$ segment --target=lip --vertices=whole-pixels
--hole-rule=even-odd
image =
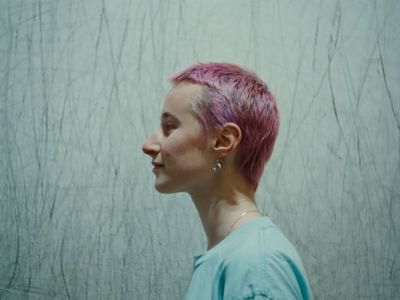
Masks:
[[[154,169],[158,169],[163,167],[163,165],[155,162],[152,162],[153,168]]]

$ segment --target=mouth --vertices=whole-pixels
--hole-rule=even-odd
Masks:
[[[163,166],[163,165],[158,163],[152,162],[153,168],[153,170],[162,168]]]

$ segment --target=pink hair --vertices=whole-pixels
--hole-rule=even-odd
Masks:
[[[253,186],[257,189],[259,181],[265,166],[272,153],[279,128],[279,113],[275,99],[268,89],[267,85],[254,73],[233,64],[225,63],[203,63],[193,65],[171,77],[170,81],[175,84],[185,81],[190,81],[205,86],[207,96],[196,103],[196,111],[201,122],[204,134],[207,135],[217,128],[228,122],[232,122],[238,125],[242,131],[242,138],[235,161],[236,166]]]

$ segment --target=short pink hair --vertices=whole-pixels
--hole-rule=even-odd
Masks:
[[[259,181],[266,163],[271,156],[279,129],[279,113],[276,101],[265,83],[254,73],[233,64],[225,63],[202,63],[193,65],[171,77],[170,81],[175,84],[185,81],[189,81],[206,87],[206,96],[195,104],[195,109],[201,122],[204,135],[209,134],[227,122],[232,122],[238,125],[242,132],[242,138],[235,161],[236,166],[253,186],[257,189]]]

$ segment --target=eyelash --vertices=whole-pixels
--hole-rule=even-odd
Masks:
[[[172,123],[168,122],[169,123],[166,123],[162,125],[164,133],[167,135],[169,134],[169,132],[173,129],[175,129],[175,127]]]

